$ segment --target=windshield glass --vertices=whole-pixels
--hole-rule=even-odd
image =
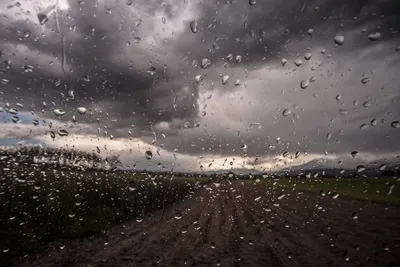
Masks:
[[[0,8],[0,265],[5,266],[400,266],[400,179],[400,34],[400,10],[396,0],[353,1],[335,0],[285,1],[271,0],[149,0],[1,0]]]

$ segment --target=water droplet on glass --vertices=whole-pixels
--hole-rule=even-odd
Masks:
[[[314,34],[314,29],[310,28],[309,30],[308,28],[307,34],[311,36],[312,36],[313,32]]]
[[[174,216],[174,218],[178,220],[182,219],[183,216],[181,212],[176,212]]]
[[[352,151],[351,154],[354,159],[358,154],[358,151]]]
[[[285,66],[286,62],[287,64],[287,59],[283,58],[282,57],[281,62],[282,66]]]
[[[39,121],[36,119],[32,121],[33,125],[37,126],[38,124],[39,126]]]
[[[204,69],[208,67],[211,63],[211,61],[209,59],[205,58],[203,58],[201,62],[201,67]]]
[[[10,108],[8,109],[8,113],[14,115],[18,114],[18,111],[16,109]]]
[[[357,218],[358,220],[358,215],[355,211],[352,215],[352,218],[356,220]]]
[[[53,112],[55,115],[59,117],[64,115],[66,113],[60,109],[55,109]]]
[[[198,83],[200,83],[203,77],[202,75],[198,75],[196,76],[195,77],[195,81]]]
[[[49,19],[47,14],[43,13],[39,13],[38,12],[37,17],[39,21],[40,25],[44,25]]]
[[[126,5],[130,6],[131,5],[133,4],[133,0],[126,0]]]
[[[193,33],[197,33],[198,31],[198,24],[196,20],[194,20],[190,22],[190,28]]]
[[[166,18],[164,17],[162,17],[162,23],[165,24],[166,24]]]
[[[316,81],[316,77],[314,76],[313,75],[310,79],[310,82],[312,82]]]
[[[82,115],[83,115],[87,112],[87,108],[83,107],[78,107],[77,110],[78,113]]]
[[[138,19],[135,21],[135,25],[134,23],[135,27],[136,27],[140,26],[142,22],[142,19]]]
[[[310,82],[308,81],[310,80],[302,80],[300,85],[302,89],[303,89],[307,88]]]
[[[228,81],[230,77],[228,75],[224,75],[222,79],[222,84],[226,84]]]
[[[261,123],[257,122],[253,122],[249,124],[249,128],[252,129],[254,128],[261,129],[262,127]]]
[[[294,62],[294,64],[298,67],[302,65],[303,63],[301,59],[295,59]]]
[[[282,113],[283,116],[287,116],[291,114],[291,110],[289,109],[284,109]]]
[[[343,45],[344,43],[344,36],[335,36],[334,38],[334,42],[339,45]]]
[[[71,99],[75,99],[75,95],[73,90],[69,90],[68,93],[68,95]]]
[[[215,250],[216,246],[214,242],[210,242],[212,243],[210,245],[213,250],[214,248]]]
[[[360,166],[357,166],[356,171],[357,169],[357,173],[360,173],[365,171],[366,169],[367,168],[362,165],[358,165]]]
[[[249,5],[251,5],[251,6],[256,4],[256,0],[249,0]]]
[[[364,84],[368,83],[370,80],[370,78],[369,77],[366,77],[362,78],[361,82]]]
[[[379,32],[375,32],[377,33],[373,33],[368,35],[368,39],[372,41],[376,41],[380,39],[381,37],[381,33]]]
[[[391,124],[392,127],[398,129],[400,128],[400,121],[393,121]]]
[[[14,123],[16,123],[20,120],[18,116],[12,116],[11,119]]]
[[[311,53],[306,53],[304,57],[306,60],[310,60],[312,56]]]
[[[348,110],[344,109],[340,109],[339,112],[340,115],[347,115],[348,114]]]
[[[139,37],[134,37],[133,39],[133,43],[139,43],[141,40],[141,38]]]
[[[238,79],[236,79],[234,83],[235,86],[240,86],[241,84],[240,80]]]
[[[235,60],[238,64],[239,63],[242,61],[242,56],[241,55],[237,55],[235,58]]]
[[[143,221],[143,218],[139,216],[140,217],[136,217],[136,221],[139,223]]]
[[[152,159],[153,156],[152,151],[149,150],[145,152],[145,158],[148,160]]]
[[[154,67],[150,67],[149,70],[148,68],[146,72],[153,76],[156,72],[156,68]]]
[[[367,129],[368,128],[368,124],[364,123],[365,124],[360,125],[360,129],[363,130]]]
[[[331,196],[333,199],[337,199],[339,196],[340,195],[336,192],[333,192],[331,195]]]
[[[68,131],[64,130],[59,130],[58,132],[59,136],[63,137],[64,136],[68,136],[69,135]]]

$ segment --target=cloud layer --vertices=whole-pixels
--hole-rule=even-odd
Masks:
[[[164,167],[193,171],[238,168],[275,170],[284,167],[304,164],[318,159],[321,165],[335,166],[342,160],[341,166],[353,167],[363,161],[394,160],[400,151],[400,130],[391,124],[400,119],[400,93],[398,72],[400,63],[399,12],[394,1],[349,1],[318,0],[305,2],[259,1],[253,7],[245,1],[135,1],[129,5],[124,1],[59,1],[58,6],[49,1],[10,1],[0,4],[0,48],[2,61],[0,107],[17,109],[21,116],[28,114],[32,120],[47,121],[38,127],[23,122],[13,123],[11,114],[2,115],[1,137],[5,145],[14,140],[36,141],[50,145],[69,146],[89,150],[101,143],[125,158],[125,163],[134,161],[149,169]],[[50,120],[55,127],[72,129],[68,137],[57,137],[56,143],[45,136]],[[157,159],[148,161],[143,156],[146,149],[162,151]],[[348,156],[353,150],[367,156],[355,160]],[[344,42],[341,46],[334,42],[335,36],[344,36]],[[48,20],[41,25],[37,15],[48,15]],[[54,109],[61,109],[66,114],[56,117]],[[88,111],[83,115],[76,110],[84,106]],[[195,33],[190,25],[198,24]],[[292,157],[282,157],[288,151]]]

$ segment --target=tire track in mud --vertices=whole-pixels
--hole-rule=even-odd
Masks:
[[[254,267],[283,266],[400,266],[400,227],[398,223],[400,219],[400,207],[390,207],[345,199],[334,200],[313,194],[284,191],[285,197],[277,201],[277,196],[282,193],[282,189],[270,190],[239,181],[224,181],[220,184],[210,184],[199,190],[189,198],[166,208],[161,221],[161,211],[144,217],[142,222],[132,221],[116,227],[101,236],[93,237],[80,241],[67,241],[64,251],[49,249],[30,261],[24,262],[21,266],[63,266],[67,267],[122,266],[246,266]],[[352,211],[358,211],[363,220],[348,218]],[[355,249],[361,243],[360,249]]]

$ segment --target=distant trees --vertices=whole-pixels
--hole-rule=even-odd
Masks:
[[[102,169],[115,169],[124,166],[118,156],[112,155],[104,159],[99,155],[93,152],[94,153],[70,149],[35,146],[23,146],[19,147],[14,147],[0,148],[0,158],[5,159],[8,161],[30,164],[50,164],[58,166],[71,166],[91,168]]]

